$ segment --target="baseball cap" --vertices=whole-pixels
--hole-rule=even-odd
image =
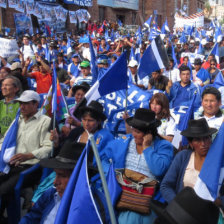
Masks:
[[[80,67],[86,68],[91,66],[90,65],[89,61],[83,61],[80,63]]]
[[[14,62],[11,66],[11,68],[9,69],[14,70],[19,68],[22,69],[21,63],[19,62]]]
[[[128,66],[129,67],[133,67],[138,66],[138,62],[135,60],[130,60]]]
[[[16,99],[16,101],[23,102],[29,102],[34,100],[38,102],[40,101],[40,97],[38,93],[32,90],[27,90],[23,92],[20,97]]]

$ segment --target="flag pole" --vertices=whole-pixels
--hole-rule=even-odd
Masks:
[[[125,115],[127,111],[128,97],[128,89],[126,87],[126,92],[125,105]]]
[[[87,132],[89,135],[89,137],[96,161],[100,176],[102,183],[102,184],[106,199],[106,202],[108,207],[110,218],[112,224],[117,224],[114,211],[111,200],[109,193],[108,187],[107,185],[105,176],[103,170],[101,161],[99,155],[98,151],[94,138],[93,134],[91,134]]]
[[[54,111],[53,114],[53,133],[54,133],[56,126],[56,111]],[[52,157],[50,158],[54,157],[54,139],[52,142],[52,148],[50,157]]]

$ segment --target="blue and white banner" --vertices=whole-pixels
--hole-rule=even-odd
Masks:
[[[5,0],[0,0],[0,7],[5,8],[7,8],[7,1]]]
[[[35,5],[34,1],[30,0],[28,1],[26,1],[26,14],[30,14],[29,15],[34,13],[34,5]]]
[[[110,131],[116,134],[117,130],[120,133],[125,133],[125,125],[124,121],[122,117],[125,110],[126,100],[126,90],[119,90],[121,91],[114,92],[105,96],[101,98],[100,98],[99,102],[103,104],[104,106],[105,111],[104,112],[108,118],[106,126]],[[127,111],[130,116],[134,115],[136,109],[141,108],[149,108],[149,102],[152,96],[156,93],[161,92],[160,90],[151,90],[149,91],[143,90],[131,83],[128,84]]]
[[[19,34],[23,32],[26,32],[28,30],[31,35],[33,33],[33,29],[32,22],[30,16],[20,13],[16,13],[14,14],[14,18],[16,29],[16,33]]]
[[[69,11],[70,24],[71,23],[77,24],[77,19],[76,12],[74,11]]]
[[[8,4],[9,8],[17,8],[17,0],[8,0]]]
[[[116,8],[125,8],[135,10],[139,10],[139,0],[99,0],[97,1],[98,5],[106,6]]]
[[[41,5],[38,3],[36,3],[34,9],[33,15],[34,15],[38,18],[42,18],[43,12]]]
[[[76,11],[76,15],[80,23],[81,22],[86,22],[87,23],[91,16],[90,15],[88,11],[84,9],[80,9]]]
[[[22,13],[26,12],[25,11],[25,6],[26,8],[25,1],[23,0],[18,0],[18,2],[16,10]]]
[[[92,7],[93,5],[93,1],[91,0],[64,0],[64,3],[69,4],[73,4],[81,6]]]
[[[68,10],[67,10],[62,7],[60,9],[60,18],[64,23],[66,21],[67,17]]]

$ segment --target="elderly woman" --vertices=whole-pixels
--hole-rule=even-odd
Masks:
[[[117,204],[117,208],[119,212],[118,219],[119,224],[127,223],[132,224],[145,223],[149,224],[154,222],[155,217],[154,213],[150,212],[149,202],[155,192],[156,185],[168,169],[173,157],[173,149],[171,144],[167,141],[160,138],[157,133],[157,127],[162,123],[155,118],[155,113],[147,109],[141,108],[136,111],[135,116],[126,119],[127,124],[132,127],[132,133],[111,142],[108,145],[106,149],[107,158],[113,160],[114,165],[118,172],[118,181],[121,185],[123,190],[120,198]]]
[[[218,130],[214,128],[209,128],[208,124],[204,118],[197,120],[190,120],[188,124],[188,128],[180,133],[187,138],[191,149],[182,151],[177,154],[165,176],[161,184],[160,189],[163,197],[168,203],[173,200],[177,193],[179,193],[184,187],[188,186],[193,188],[196,183],[197,179],[209,149],[212,142],[212,135]]]

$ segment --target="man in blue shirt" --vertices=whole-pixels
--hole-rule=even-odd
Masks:
[[[172,83],[170,80],[166,88],[166,91],[168,95],[170,103],[170,108],[172,108],[180,106],[189,106],[194,94],[197,94],[194,105],[196,106],[194,107],[199,107],[200,105],[200,97],[199,90],[197,86],[191,82],[190,77],[190,69],[188,66],[182,65],[179,70],[180,70],[180,77],[181,81],[176,81],[178,82]]]
[[[40,165],[49,168],[53,168],[56,174],[54,181],[54,186],[45,191],[43,194],[34,205],[31,209],[29,213],[24,216],[19,223],[22,224],[26,224],[30,223],[37,224],[41,223],[46,224],[53,224],[55,220],[56,216],[63,194],[65,190],[70,177],[77,162],[85,146],[85,143],[79,143],[67,141],[62,147],[58,155],[54,158],[40,160]]]

